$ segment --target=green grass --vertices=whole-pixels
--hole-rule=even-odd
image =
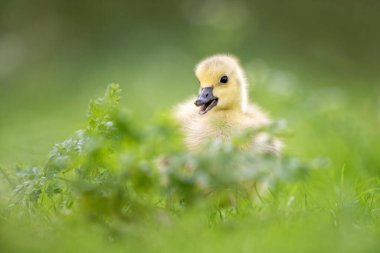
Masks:
[[[282,132],[287,148],[280,165],[276,159],[238,152],[235,146],[229,147],[222,145],[213,146],[202,155],[189,155],[181,146],[180,137],[170,119],[161,112],[154,119],[142,121],[140,116],[124,112],[125,102],[119,106],[118,86],[110,86],[105,96],[90,103],[87,122],[79,133],[52,148],[48,159],[39,163],[16,166],[9,165],[1,167],[1,181],[0,252],[270,252],[378,252],[380,248],[380,159],[379,110],[378,91],[373,88],[361,89],[339,85],[320,87],[304,86],[289,74],[254,65],[249,75],[255,77],[256,85],[251,93],[255,100],[277,118],[286,118],[288,129]],[[247,187],[258,180],[271,180],[270,193],[255,198]],[[250,171],[261,172],[244,178],[235,166],[246,160]],[[157,169],[163,160],[167,161],[164,173],[159,173]],[[78,122],[65,123],[72,128],[84,121],[84,117]],[[191,174],[186,171],[189,167],[194,170]],[[141,106],[137,102],[131,109]],[[180,86],[175,92],[181,95]],[[267,172],[276,168],[272,175]],[[245,140],[240,137],[237,142]]]

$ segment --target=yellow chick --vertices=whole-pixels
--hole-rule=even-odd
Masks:
[[[224,54],[219,54],[206,58],[196,65],[195,74],[199,81],[200,89],[199,96],[186,101],[175,108],[174,115],[179,122],[184,135],[185,145],[192,151],[201,151],[203,146],[210,140],[214,140],[229,141],[233,135],[248,129],[259,129],[272,123],[270,119],[257,105],[248,102],[248,83],[243,70],[239,63],[239,60],[233,56]],[[253,137],[251,148],[261,152],[280,154],[282,143],[265,132],[260,132]]]

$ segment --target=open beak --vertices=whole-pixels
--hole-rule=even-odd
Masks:
[[[215,106],[216,106],[218,102],[218,98],[213,96],[213,87],[205,87],[204,89],[203,87],[195,103],[196,106],[200,107],[199,114],[205,114]]]

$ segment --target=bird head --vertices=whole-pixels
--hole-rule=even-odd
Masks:
[[[216,111],[219,110],[240,110],[245,111],[247,106],[247,82],[243,71],[238,61],[235,57],[228,55],[214,55],[203,60],[195,67],[195,74],[199,81],[200,87],[199,95],[195,103],[196,106],[200,107],[199,114],[205,114],[212,109]]]

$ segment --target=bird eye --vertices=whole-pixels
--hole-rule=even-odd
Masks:
[[[228,77],[227,76],[223,76],[222,78],[221,76],[220,83],[222,83],[224,84],[228,82]]]

